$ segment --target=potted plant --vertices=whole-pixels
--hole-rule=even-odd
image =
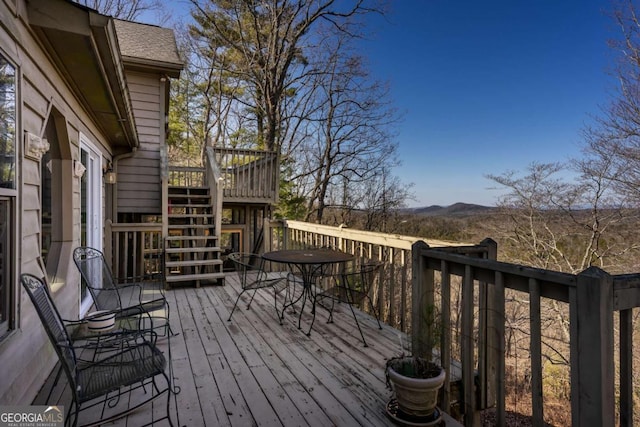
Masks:
[[[439,391],[445,380],[445,371],[438,365],[422,357],[401,355],[387,360],[385,370],[387,387],[393,390],[398,408],[398,418],[409,418],[426,421],[440,419],[436,409]]]
[[[421,317],[425,333],[415,333],[412,338],[413,355],[407,355],[403,352],[400,356],[387,359],[385,372],[387,387],[393,391],[395,395],[387,407],[387,411],[392,418],[404,423],[411,422],[423,425],[437,425],[442,418],[437,406],[439,391],[445,382],[446,372],[442,367],[432,361],[433,349],[441,341],[442,333],[441,318],[438,314],[434,304],[426,305]]]

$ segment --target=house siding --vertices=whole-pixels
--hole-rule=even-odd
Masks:
[[[110,57],[113,63],[95,62],[94,50],[82,50],[83,59],[61,54],[54,58],[47,49],[59,47],[58,52],[78,54],[76,50],[64,50],[64,41],[71,40],[78,46],[100,49],[100,59],[105,50],[102,44],[90,42],[107,37],[111,42],[111,33],[86,31],[92,24],[84,13],[64,15],[75,8],[84,9],[65,0],[0,0],[0,54],[15,65],[17,83],[16,116],[16,190],[0,189],[3,194],[14,198],[13,257],[13,288],[15,292],[16,323],[10,333],[0,337],[0,405],[30,405],[55,365],[57,358],[31,302],[19,282],[20,274],[27,273],[48,278],[53,299],[63,318],[72,319],[79,317],[80,277],[72,258],[72,249],[80,245],[81,229],[81,179],[74,174],[74,163],[80,160],[80,139],[85,137],[99,154],[103,165],[114,163],[118,183],[102,187],[102,207],[104,218],[110,218],[115,211],[106,202],[114,202],[120,212],[161,213],[160,159],[159,146],[165,143],[165,76],[145,62],[145,67],[127,70],[122,57]],[[46,135],[57,149],[52,150],[52,214],[55,230],[47,267],[41,263],[42,221],[42,161],[24,153],[24,136],[26,132],[41,136]],[[128,93],[108,92],[101,87],[105,74],[121,76],[119,67],[125,67]],[[118,117],[128,116],[131,110],[136,123],[125,122],[121,128],[113,124]],[[96,85],[78,85],[87,74]],[[138,135],[130,136],[130,124],[135,126]],[[164,28],[161,32],[166,38],[174,34]],[[133,24],[124,30],[140,30]],[[33,28],[28,24],[28,11],[33,22]],[[165,42],[155,48],[164,51]],[[113,93],[119,98],[111,105]],[[151,26],[143,31],[158,31]],[[75,81],[64,80],[71,74]],[[126,152],[136,146],[135,153]],[[58,18],[49,22],[49,15]],[[77,15],[88,19],[81,22]]]
[[[137,72],[127,72],[126,77],[130,93],[139,141],[139,147],[133,156],[121,159],[117,165],[117,197],[118,213],[132,213],[161,214],[160,144],[164,142],[163,108],[161,104],[161,93],[160,76],[155,74],[145,74]]]
[[[104,157],[111,158],[111,153],[106,139],[75,97],[25,22],[25,1],[19,1],[18,7],[13,7],[13,2],[0,1],[0,53],[16,65],[18,73],[17,126],[17,183],[18,195],[16,199],[15,238],[17,251],[13,285],[17,292],[17,328],[0,340],[0,405],[26,405],[31,403],[57,361],[56,357],[33,306],[18,280],[21,273],[30,273],[40,277],[46,276],[39,263],[41,234],[40,175],[40,162],[24,156],[23,135],[25,131],[40,135],[52,107],[65,118],[68,141],[61,141],[72,158],[63,159],[67,172],[79,155],[79,131],[88,135],[100,149]],[[52,286],[52,293],[58,308],[64,318],[77,318],[79,309],[79,276],[70,256],[71,249],[79,244],[80,230],[80,215],[79,178],[66,176],[63,180],[64,188],[59,189],[64,201],[72,203],[73,218],[68,221],[73,232],[68,232],[62,249],[55,282]]]

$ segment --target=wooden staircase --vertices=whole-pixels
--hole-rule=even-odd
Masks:
[[[169,206],[168,221],[168,233],[165,244],[165,274],[167,286],[171,287],[181,285],[194,286],[198,287],[203,284],[224,284],[224,275],[222,267],[222,262],[215,227],[215,219],[209,187],[168,186],[168,202]]]

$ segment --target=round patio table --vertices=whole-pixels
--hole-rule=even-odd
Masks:
[[[262,255],[264,259],[273,262],[287,264],[292,273],[299,272],[302,280],[303,287],[301,295],[297,298],[287,303],[286,298],[280,318],[280,322],[282,322],[286,308],[291,307],[302,299],[302,306],[298,318],[298,329],[301,329],[301,317],[307,300],[310,300],[312,305],[312,320],[307,333],[309,337],[315,318],[316,293],[315,286],[316,278],[321,276],[324,268],[328,266],[347,262],[355,258],[353,255],[340,251],[332,249],[319,248],[319,249],[284,250],[268,252]]]

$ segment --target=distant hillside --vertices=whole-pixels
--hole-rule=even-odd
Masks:
[[[495,207],[491,207],[473,204],[461,203],[455,203],[455,204],[448,206],[433,205],[428,207],[410,208],[404,211],[408,213],[421,216],[465,216],[488,213],[496,209]]]

